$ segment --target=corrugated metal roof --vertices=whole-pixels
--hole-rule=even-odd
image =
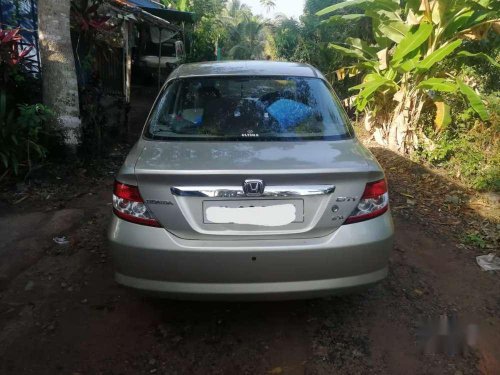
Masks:
[[[167,9],[157,9],[145,8],[148,12],[171,22],[184,22],[195,23],[195,13],[191,12],[184,12],[175,10]]]
[[[127,8],[131,11],[136,11],[140,9],[149,13],[155,16],[163,19],[169,22],[188,22],[192,23],[195,22],[195,14],[191,12],[185,12],[168,9],[160,4],[154,1],[150,0],[107,0],[112,4]]]
[[[117,10],[127,13],[131,13],[138,17],[139,21],[143,21],[152,24],[161,28],[168,29],[178,32],[181,31],[179,27],[162,18],[154,15],[146,10],[153,10],[155,9],[141,7],[132,2],[132,0],[108,0],[108,3]]]

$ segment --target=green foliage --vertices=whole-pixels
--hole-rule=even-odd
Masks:
[[[452,178],[459,178],[470,187],[483,191],[500,191],[500,151],[500,124],[498,117],[500,109],[500,95],[498,93],[487,96],[487,100],[492,114],[491,124],[487,126],[476,119],[475,111],[469,107],[462,97],[451,97],[447,99],[455,111],[452,122],[442,133],[435,135],[433,126],[427,125],[426,134],[434,139],[433,144],[420,150],[420,156],[433,164],[444,168]],[[428,114],[424,114],[422,118],[426,121]]]
[[[47,153],[47,140],[54,134],[49,129],[48,123],[52,116],[52,112],[46,107],[40,104],[29,105],[20,103],[33,101],[37,96],[37,85],[32,84],[37,80],[35,76],[26,73],[28,63],[26,59],[30,49],[19,50],[22,39],[18,29],[10,30],[0,30],[0,166],[0,170],[11,170],[17,174],[20,167],[26,164],[30,169],[32,161],[43,159]]]
[[[359,79],[347,77],[344,81],[335,82],[337,78],[337,70],[343,66],[353,63],[353,57],[346,56],[342,52],[329,47],[332,41],[344,41],[348,38],[359,38],[363,36],[372,39],[372,33],[369,19],[360,14],[360,9],[356,8],[341,11],[341,16],[323,21],[315,13],[333,3],[339,3],[341,0],[305,0],[304,13],[300,18],[300,22],[292,18],[278,17],[274,20],[272,29],[276,48],[276,58],[283,60],[308,63],[320,69],[331,83],[335,85],[336,90],[341,98],[349,96],[347,89],[354,82],[359,84]],[[359,53],[352,56],[359,57]]]
[[[429,101],[433,101],[437,109],[434,121],[437,131],[441,130],[451,124],[451,105],[445,101],[452,95],[463,97],[483,122],[490,119],[486,105],[474,86],[469,83],[468,77],[457,71],[455,75],[443,68],[452,55],[490,62],[490,69],[496,69],[498,62],[485,51],[469,51],[470,41],[484,41],[495,32],[491,32],[498,23],[498,4],[491,0],[460,0],[454,1],[432,0],[417,0],[407,1],[402,8],[397,0],[349,0],[330,5],[316,14],[332,16],[333,23],[347,16],[343,14],[331,14],[355,7],[362,9],[364,15],[371,19],[374,40],[364,37],[363,43],[355,38],[346,38],[344,43],[332,43],[329,47],[357,61],[346,69],[364,72],[363,83],[352,88],[356,93],[355,107],[359,112],[368,111],[369,128],[377,132],[378,139],[397,151],[408,152],[418,146],[417,140],[422,128],[420,117]],[[447,93],[444,98],[440,93]]]
[[[162,0],[161,2],[166,6],[170,8],[172,8],[179,11],[189,11],[190,9],[190,1],[188,0]]]
[[[223,0],[191,0],[189,11],[195,12],[198,18],[196,23],[191,30],[187,30],[187,38],[190,42],[189,55],[186,57],[188,62],[208,61],[216,59],[215,49],[219,42],[225,39],[227,33],[223,26],[222,16],[226,2]]]
[[[252,14],[251,8],[237,0],[227,2],[223,0],[211,0],[207,1],[192,0],[192,9],[200,18],[189,35],[191,42],[189,61],[208,61],[217,59],[216,48],[222,48],[222,59],[264,59],[267,55],[271,55],[274,42],[269,30],[268,23],[260,17]],[[266,5],[271,6],[271,1]]]
[[[488,245],[487,241],[481,234],[476,231],[472,232],[470,232],[463,236],[462,239],[463,242],[468,245],[480,248],[481,249],[485,249]]]
[[[299,22],[292,18],[288,18],[284,17],[277,20],[277,25],[274,29],[274,35],[276,51],[279,57],[286,60],[292,60],[292,59],[301,40],[301,26]]]
[[[471,106],[479,115],[482,120],[485,121],[490,118],[487,110],[481,98],[474,90],[459,79],[457,79],[457,83],[460,90],[467,98]]]
[[[24,104],[15,109],[11,110],[0,124],[0,161],[4,169],[12,169],[16,175],[19,171],[19,167],[23,166],[31,168],[31,164],[35,161],[44,159],[47,155],[48,150],[47,145],[53,143],[62,139],[62,135],[50,125],[53,119],[53,112],[48,108],[41,104],[29,105]]]
[[[247,17],[233,25],[229,24],[229,37],[226,43],[226,45],[231,48],[227,51],[227,56],[232,59],[244,60],[253,59],[263,59],[267,41],[265,31],[266,26],[260,18],[255,16],[252,16],[247,18]]]

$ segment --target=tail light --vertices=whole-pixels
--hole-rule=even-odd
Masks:
[[[364,193],[356,208],[344,223],[347,224],[355,223],[371,219],[379,216],[383,214],[388,210],[389,204],[388,190],[386,181],[384,179],[378,181],[367,183]]]
[[[151,213],[145,204],[140,194],[138,187],[124,184],[117,181],[115,181],[113,199],[113,209],[115,214],[122,219],[134,223],[148,226],[159,227],[161,226]]]

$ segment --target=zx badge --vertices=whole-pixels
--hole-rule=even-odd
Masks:
[[[338,202],[352,202],[357,201],[357,197],[339,197],[335,200]]]

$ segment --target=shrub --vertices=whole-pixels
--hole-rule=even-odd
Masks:
[[[22,104],[8,114],[5,120],[0,127],[0,159],[2,164],[5,169],[12,169],[15,174],[18,174],[20,166],[26,167],[30,170],[33,162],[41,160],[46,157],[48,149],[47,145],[61,142],[62,138],[62,134],[52,126],[53,114],[50,109],[40,104],[28,105]]]
[[[50,125],[54,116],[50,109],[40,104],[19,104],[33,99],[27,96],[36,96],[36,90],[32,90],[33,84],[36,79],[33,75],[27,72],[27,57],[31,49],[28,48],[21,50],[19,44],[22,38],[18,29],[12,29],[4,30],[0,29],[0,160],[0,169],[11,170],[17,175],[20,167],[26,167],[30,170],[33,162],[45,158],[50,144],[59,143],[62,135]]]

